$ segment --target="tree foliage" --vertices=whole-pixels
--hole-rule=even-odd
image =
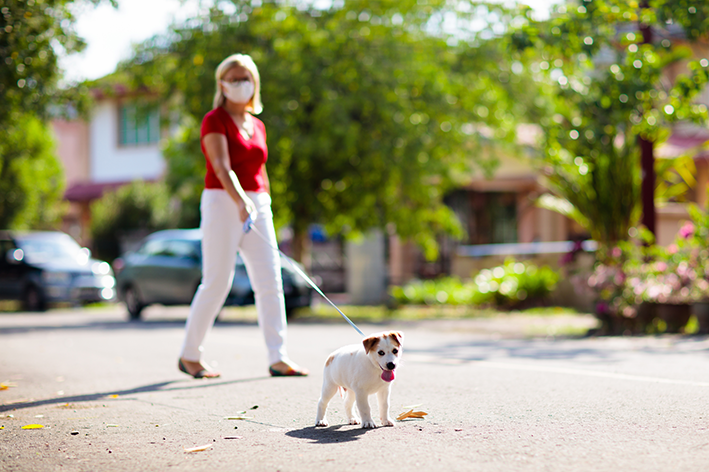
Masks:
[[[213,74],[217,64],[230,53],[246,52],[259,64],[265,108],[261,116],[267,127],[269,151],[268,167],[278,225],[291,224],[297,239],[305,236],[310,223],[322,223],[331,234],[354,235],[372,228],[393,227],[400,236],[416,240],[430,257],[436,256],[436,236],[445,233],[462,236],[462,230],[452,211],[442,203],[445,192],[476,168],[489,172],[496,162],[493,149],[483,152],[478,123],[495,124],[497,141],[504,143],[512,140],[514,101],[504,87],[523,90],[521,82],[499,81],[500,47],[477,48],[464,41],[457,45],[439,24],[448,4],[442,1],[336,1],[326,10],[285,2],[258,4],[235,1],[231,10],[212,9],[207,16],[195,19],[141,46],[125,70],[132,70],[137,85],[160,91],[165,99],[178,96],[185,127],[167,146],[168,182],[171,188],[195,209],[204,166],[199,146],[199,122],[210,108],[215,86]]]
[[[55,154],[55,145],[47,125],[37,118],[26,114],[16,115],[16,120],[5,125],[0,131],[0,197],[0,228],[21,229],[39,228],[49,229],[60,220],[62,207],[59,203],[63,195],[64,181],[62,167]]]
[[[77,98],[76,90],[59,91],[57,86],[62,73],[58,65],[58,54],[62,52],[67,53],[80,52],[85,46],[83,40],[78,36],[73,27],[75,20],[72,7],[84,4],[97,4],[104,0],[4,0],[0,5],[0,60],[2,64],[0,71],[0,101],[3,105],[0,109],[0,124],[4,124],[17,112],[34,114],[45,119],[50,104],[56,104],[57,97],[63,94]],[[116,0],[106,0],[114,5]]]
[[[58,64],[58,51],[73,52],[80,51],[84,45],[73,29],[74,18],[70,7],[74,2],[67,0],[4,0],[0,5],[0,186],[0,227],[13,228],[45,228],[54,225],[60,216],[63,185],[63,170],[57,158],[49,128],[46,124],[50,106],[58,104],[65,100],[76,100],[82,97],[81,89],[59,90],[57,86],[61,73]],[[86,0],[85,3],[96,4],[102,0]],[[85,99],[75,103],[85,103]]]
[[[638,136],[657,144],[667,138],[670,124],[684,120],[704,121],[707,116],[707,107],[692,101],[709,80],[709,61],[688,61],[689,73],[669,83],[662,74],[668,65],[690,59],[691,52],[683,38],[696,39],[700,28],[709,19],[709,6],[681,0],[655,0],[649,2],[650,8],[642,8],[636,1],[604,0],[584,0],[559,6],[548,21],[536,22],[530,19],[509,34],[510,44],[527,66],[547,97],[548,117],[540,121],[544,131],[542,164],[548,188],[555,194],[541,200],[542,205],[559,211],[575,219],[586,228],[594,239],[607,246],[628,238],[628,229],[637,223],[641,210],[639,206],[640,182]],[[646,44],[639,28],[641,24],[653,30],[656,41]]]

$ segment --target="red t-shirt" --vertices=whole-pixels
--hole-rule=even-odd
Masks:
[[[201,138],[211,133],[216,133],[226,135],[231,168],[235,173],[244,191],[266,192],[266,180],[263,169],[263,165],[267,159],[266,133],[264,124],[259,119],[252,117],[254,125],[254,134],[250,139],[246,139],[239,131],[231,116],[221,107],[212,110],[205,115],[201,127]],[[202,141],[201,147],[206,159],[207,172],[205,178],[205,189],[223,189],[222,185],[215,173]]]

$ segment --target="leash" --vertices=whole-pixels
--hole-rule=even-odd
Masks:
[[[294,261],[277,247],[274,247],[266,237],[255,227],[253,217],[249,215],[243,225],[243,230],[245,234],[251,230],[265,242],[268,246],[277,251],[287,260],[290,265],[309,285],[333,307],[337,310],[342,317],[361,335],[364,337],[364,333],[333,303],[312,280],[304,271],[300,269]]]

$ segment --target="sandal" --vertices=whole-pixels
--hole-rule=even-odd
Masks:
[[[288,377],[292,376],[301,377],[308,376],[309,372],[307,369],[299,368],[295,368],[288,365],[286,370],[282,371],[276,369],[272,366],[269,367],[269,372],[272,377]]]
[[[178,366],[179,370],[186,374],[191,376],[196,379],[209,378],[217,378],[221,376],[221,374],[217,372],[213,372],[209,370],[203,368],[194,374],[190,373],[185,366],[181,357],[178,361]]]

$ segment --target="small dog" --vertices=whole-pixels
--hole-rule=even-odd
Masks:
[[[340,387],[345,391],[345,411],[350,425],[362,424],[362,428],[375,428],[376,426],[372,418],[368,399],[370,395],[377,393],[380,417],[383,426],[394,426],[393,420],[389,415],[389,400],[391,385],[402,353],[403,337],[402,332],[392,331],[374,334],[364,339],[361,345],[352,345],[343,347],[335,351],[328,357],[324,369],[322,393],[318,403],[316,422],[316,426],[328,426],[326,415],[327,406]],[[360,417],[354,412],[355,401]]]

